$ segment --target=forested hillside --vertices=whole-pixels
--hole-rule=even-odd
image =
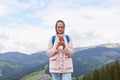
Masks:
[[[101,67],[103,68],[98,69],[94,69],[93,74],[89,75],[85,75],[83,78],[83,80],[120,80],[120,62],[117,61],[113,64],[109,64],[105,66]],[[79,79],[78,78],[78,80],[79,80]]]

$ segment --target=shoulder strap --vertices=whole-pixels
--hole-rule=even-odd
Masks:
[[[54,36],[56,35],[52,36],[52,44],[54,44],[56,36]],[[65,35],[67,41],[69,44],[70,39],[68,35]]]
[[[70,39],[68,35],[65,35],[66,37],[67,42],[69,43]]]
[[[55,40],[55,36],[56,38],[55,34],[53,37],[52,35],[52,44],[54,44]]]

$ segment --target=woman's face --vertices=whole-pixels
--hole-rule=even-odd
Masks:
[[[64,24],[62,22],[58,22],[57,25],[57,34],[63,34],[64,32]]]

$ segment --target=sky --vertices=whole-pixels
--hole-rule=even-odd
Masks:
[[[65,34],[68,34],[72,39],[73,44],[74,48],[79,47],[84,47],[91,46],[108,43],[119,43],[120,41],[120,0],[0,0],[0,53],[10,52],[13,51],[22,52],[28,54],[32,54],[36,52],[42,51],[46,51],[50,37],[55,34],[55,24],[57,20],[62,20],[65,22],[66,26],[65,30]]]

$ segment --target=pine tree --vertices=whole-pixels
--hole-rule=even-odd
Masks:
[[[119,63],[120,62],[116,61],[114,67],[114,80],[120,80],[120,78],[119,75],[120,77],[119,70]]]
[[[95,69],[93,73],[93,80],[99,80],[99,70]]]
[[[99,71],[99,80],[106,80],[105,77],[106,76],[105,73],[104,65]]]

